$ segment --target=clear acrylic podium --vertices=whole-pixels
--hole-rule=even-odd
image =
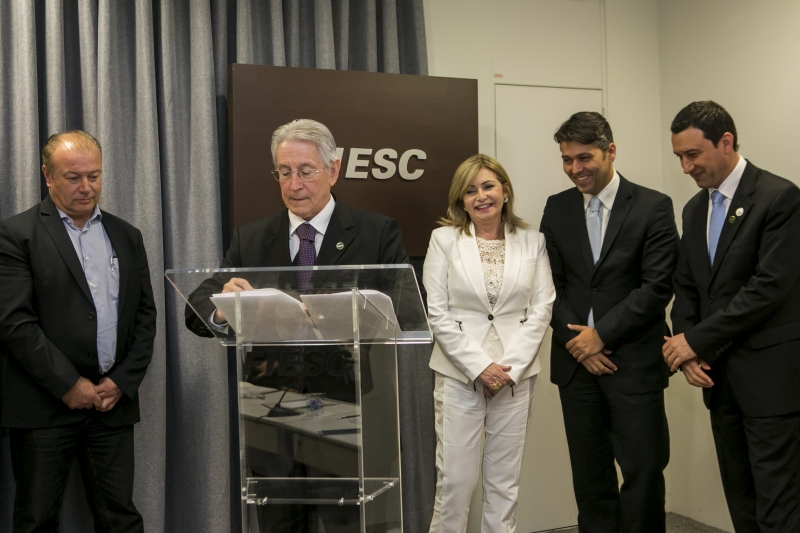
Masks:
[[[432,338],[413,268],[408,265],[367,265],[363,266],[166,270],[166,277],[186,303],[186,325],[197,334],[215,338],[225,346],[236,346],[239,421],[238,428],[243,532],[289,529],[317,531],[317,525],[336,524],[350,531],[375,532],[402,531],[402,505],[397,362],[398,344],[431,344]],[[244,279],[252,290],[222,293],[222,286],[232,278]]]

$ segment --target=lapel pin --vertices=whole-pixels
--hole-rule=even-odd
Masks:
[[[736,219],[736,217],[734,216],[730,216],[729,221],[729,223],[734,223]]]
[[[743,207],[742,209],[741,207],[737,209],[735,213],[737,217],[738,216],[741,217],[744,213]]]
[[[342,242],[338,242],[336,245],[336,249],[341,251],[342,250],[344,249],[344,243]]]

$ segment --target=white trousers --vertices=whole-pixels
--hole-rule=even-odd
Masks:
[[[482,386],[478,383],[475,391],[472,383],[464,384],[458,380],[436,373],[434,394],[435,416],[435,429],[437,437],[436,462],[438,474],[433,517],[429,533],[465,533],[471,498],[477,483],[478,471],[481,462],[480,451],[481,435],[485,431],[482,472],[483,486],[482,533],[514,533],[516,526],[516,510],[521,462],[526,431],[535,391],[536,376],[526,379],[514,387],[514,396],[509,386],[505,387],[488,402],[483,395]]]

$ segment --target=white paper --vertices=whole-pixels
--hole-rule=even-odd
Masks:
[[[235,292],[214,294],[210,299],[221,312],[242,341],[254,343],[317,339],[318,337],[302,303],[284,292],[273,288],[238,292],[241,298],[241,326],[237,327],[235,316]]]
[[[328,340],[346,340],[353,339],[354,335],[352,292],[348,291],[337,293],[300,295],[301,299],[305,305],[312,320],[323,339]],[[359,331],[362,341],[377,338],[392,338],[396,335],[395,328],[397,321],[394,311],[391,298],[378,290],[358,290],[356,299],[358,307],[359,325]]]

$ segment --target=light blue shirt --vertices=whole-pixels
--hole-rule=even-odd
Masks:
[[[89,220],[82,229],[75,226],[71,217],[57,208],[83,269],[95,305],[97,326],[97,349],[100,372],[105,374],[112,367],[115,361],[117,337],[119,281],[119,263],[102,223],[102,215],[97,205]]]

